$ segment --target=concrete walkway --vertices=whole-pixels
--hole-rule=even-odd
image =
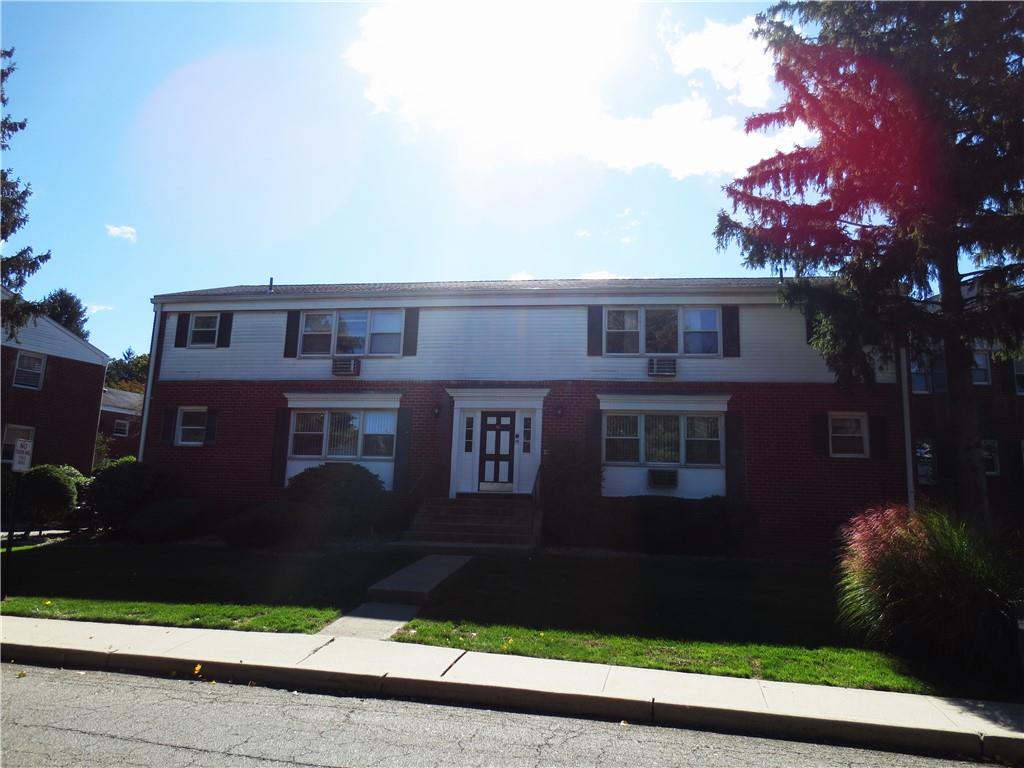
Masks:
[[[368,592],[368,600],[379,602],[394,602],[418,605],[425,605],[436,590],[449,578],[471,560],[472,556],[448,555],[429,555],[394,573],[371,586]]]
[[[1011,704],[773,682],[460,651],[454,649],[340,637],[171,628],[2,617],[2,655],[3,661],[116,669],[229,681],[401,697],[420,697],[441,701],[710,729],[821,742],[835,742],[906,751],[1017,762],[1024,760],[1024,706]]]
[[[386,640],[418,614],[419,606],[406,604],[370,602],[358,606],[350,612],[320,630],[319,634],[335,637],[352,637],[370,640]]]

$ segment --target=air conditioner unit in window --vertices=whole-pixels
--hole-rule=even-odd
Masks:
[[[361,360],[357,358],[348,358],[344,359],[334,359],[332,366],[332,373],[336,376],[358,376],[360,372],[360,366]]]
[[[676,358],[648,358],[648,376],[653,377],[676,377]]]
[[[654,489],[661,489],[674,488],[678,487],[678,472],[674,469],[648,469],[648,487]]]

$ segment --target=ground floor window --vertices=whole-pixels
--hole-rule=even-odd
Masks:
[[[35,428],[10,424],[5,426],[3,433],[2,450],[2,461],[8,463],[13,462],[16,443],[18,439],[33,441],[34,437]]]
[[[397,410],[339,410],[319,409],[315,410],[297,410],[293,412],[290,441],[290,453],[293,457],[353,459],[366,458],[393,458],[397,423]]]
[[[115,420],[114,423],[112,433],[114,437],[126,437],[129,435],[130,427],[130,422],[127,420]]]
[[[915,443],[914,449],[918,482],[920,485],[934,485],[937,481],[937,472],[934,445],[931,440],[920,440]]]
[[[604,418],[604,462],[616,464],[706,466],[719,467],[722,463],[722,414],[632,413],[627,414],[605,413]]]
[[[181,407],[179,411],[176,444],[180,446],[200,446],[204,444],[206,438],[207,418],[207,409],[203,407]]]
[[[1000,474],[999,454],[998,447],[998,441],[991,439],[983,439],[981,442],[981,450],[983,463],[986,475],[995,476]]]
[[[868,457],[867,418],[866,413],[829,413],[829,440],[830,456],[842,458],[864,458]]]

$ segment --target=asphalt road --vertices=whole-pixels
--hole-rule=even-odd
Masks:
[[[3,664],[0,676],[2,707],[0,755],[4,768],[27,766],[158,766],[168,768],[199,766],[627,766],[780,766],[868,766],[947,767],[969,764],[864,750],[570,718],[562,718],[390,700],[340,697],[195,681],[172,680],[103,672],[66,670]]]

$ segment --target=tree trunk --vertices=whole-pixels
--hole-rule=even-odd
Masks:
[[[942,311],[951,321],[944,338],[950,408],[948,438],[954,463],[954,475],[956,486],[956,506],[960,518],[977,529],[986,532],[992,530],[992,519],[988,501],[987,482],[981,449],[979,413],[971,373],[973,362],[973,341],[962,336],[956,329],[957,321],[964,317],[965,305],[955,253],[940,263],[939,277]]]

